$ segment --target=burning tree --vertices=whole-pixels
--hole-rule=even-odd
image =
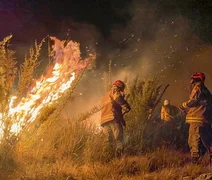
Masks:
[[[36,41],[34,47],[30,49],[29,54],[26,58],[18,70],[17,66],[17,62],[14,56],[15,52],[10,49],[9,42],[12,36],[7,36],[0,44],[0,91],[1,95],[0,104],[0,116],[1,120],[0,133],[1,142],[8,141],[12,136],[16,136],[28,124],[39,118],[41,122],[47,119],[52,113],[56,118],[65,104],[70,98],[74,88],[75,88],[78,81],[87,67],[91,65],[95,59],[95,54],[89,54],[89,58],[82,60],[80,53],[80,45],[77,43],[69,40],[65,41],[61,41],[54,37],[49,37],[55,44],[50,48],[49,55],[51,60],[41,77],[37,78],[34,77],[34,70],[39,66],[40,62],[39,57],[41,48],[46,39],[44,39],[38,44]],[[43,109],[49,109],[47,117],[41,117],[41,113]],[[15,88],[15,80],[17,76],[18,84]],[[62,101],[59,99],[63,97]]]

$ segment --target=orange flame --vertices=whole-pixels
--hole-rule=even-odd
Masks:
[[[55,41],[55,45],[53,47],[55,54],[55,63],[52,70],[46,73],[46,75],[42,75],[40,79],[37,80],[34,87],[28,92],[26,96],[22,98],[18,104],[14,108],[14,102],[16,98],[15,96],[12,97],[9,104],[9,112],[8,116],[12,119],[16,120],[14,124],[12,125],[11,132],[16,134],[20,132],[22,126],[26,123],[34,121],[39,114],[40,110],[50,104],[51,105],[56,101],[62,96],[64,92],[70,88],[75,78],[75,71],[86,67],[85,65],[85,61],[80,61],[81,57],[80,56],[79,44],[71,41],[65,46],[63,42],[55,38],[50,38]],[[0,126],[0,136],[2,131]]]

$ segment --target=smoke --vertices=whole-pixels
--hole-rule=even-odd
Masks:
[[[122,66],[130,67],[130,72],[128,67],[125,73],[129,76],[133,76],[137,73],[141,78],[146,79],[154,75],[157,75],[163,85],[170,84],[170,87],[164,97],[170,99],[173,104],[179,105],[188,98],[188,88],[191,74],[197,71],[201,71],[205,73],[207,78],[206,85],[210,88],[212,87],[211,78],[210,66],[211,46],[205,43],[192,32],[191,26],[189,21],[187,18],[180,15],[173,15],[170,17],[161,16],[160,11],[150,4],[142,4],[137,2],[132,8],[133,14],[132,19],[126,28],[118,28],[113,30],[114,34],[111,35],[112,42],[119,42],[119,47],[112,52],[113,56],[115,55],[113,62],[116,66],[117,71],[120,71],[122,75],[125,70]],[[126,35],[120,41],[121,34]],[[118,31],[120,36],[116,36]]]
[[[81,43],[81,52],[83,57],[92,52],[97,52],[96,69],[92,70],[85,74],[82,81],[76,91],[74,103],[70,102],[64,110],[66,116],[72,116],[89,109],[94,105],[99,104],[104,93],[104,85],[103,72],[108,70],[108,64],[111,59],[113,80],[119,79],[123,80],[127,76],[129,80],[133,79],[138,74],[142,80],[148,79],[155,75],[160,78],[161,85],[171,84],[164,96],[170,100],[172,104],[179,105],[188,98],[188,93],[189,79],[192,73],[196,71],[203,71],[206,75],[206,85],[212,90],[212,85],[211,81],[212,75],[210,63],[212,52],[212,47],[201,40],[193,31],[192,22],[182,15],[168,9],[162,9],[165,5],[159,7],[158,3],[153,3],[145,1],[134,0],[128,7],[123,10],[124,14],[128,14],[131,18],[124,24],[101,22],[106,27],[110,27],[110,36],[104,36],[96,25],[86,23],[78,22],[70,18],[66,18],[61,21],[55,20],[50,20],[50,16],[46,11],[45,22],[34,15],[24,21],[27,23],[31,22],[26,28],[20,25],[21,14],[16,18],[12,28],[17,30],[14,34],[15,41],[19,41],[14,46],[17,50],[19,58],[28,52],[28,47],[32,44],[34,39],[39,40],[47,35],[57,36],[60,39],[70,39]],[[49,58],[41,56],[43,65],[37,69],[37,73],[41,73]],[[121,9],[117,9],[117,14],[122,13]],[[2,27],[2,32],[11,32],[14,30],[4,31]],[[25,42],[21,41],[24,34]],[[49,26],[45,26],[46,22]]]
[[[128,23],[126,27],[118,24],[113,27],[109,38],[105,39],[101,37],[99,32],[93,27],[89,29],[86,26],[80,26],[86,28],[78,32],[86,32],[88,29],[92,31],[95,29],[94,33],[91,33],[91,41],[87,38],[85,43],[91,42],[91,48],[96,40],[94,49],[96,50],[99,55],[97,59],[97,68],[92,72],[88,73],[83,81],[79,86],[75,103],[66,107],[66,111],[73,108],[75,113],[82,112],[95,105],[99,104],[104,93],[103,82],[103,76],[102,72],[108,70],[108,66],[109,60],[112,60],[112,70],[113,80],[119,79],[124,80],[125,76],[132,80],[137,75],[139,75],[141,79],[148,79],[155,75],[159,77],[162,85],[171,84],[164,97],[170,100],[172,104],[179,105],[188,99],[188,90],[190,77],[193,72],[200,71],[204,72],[206,75],[206,86],[210,89],[212,89],[211,79],[212,75],[210,64],[210,60],[212,53],[210,45],[206,44],[197,36],[192,32],[191,25],[188,19],[180,15],[165,16],[160,14],[160,11],[151,4],[135,2],[130,9],[133,18]],[[97,34],[96,39],[92,36]]]

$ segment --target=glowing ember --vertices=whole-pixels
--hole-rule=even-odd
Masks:
[[[81,67],[85,68],[85,62],[82,63],[80,60],[80,53],[78,44],[71,41],[65,46],[63,42],[55,38],[51,38],[55,41],[54,50],[56,55],[55,60],[56,62],[51,70],[47,71],[46,75],[44,75],[36,81],[35,86],[29,91],[25,97],[23,97],[17,105],[14,105],[16,98],[15,96],[12,97],[9,104],[9,113],[7,116],[14,120],[14,124],[12,125],[11,132],[16,134],[20,132],[23,125],[30,122],[34,121],[38,115],[41,109],[47,106],[52,104],[60,98],[66,90],[68,90],[71,86],[71,85],[75,78],[75,71]],[[0,136],[2,135],[3,127],[0,127]],[[4,115],[0,114],[0,118]]]

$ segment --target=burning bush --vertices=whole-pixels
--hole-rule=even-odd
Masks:
[[[2,94],[1,105],[1,126],[0,130],[1,134],[0,159],[1,164],[0,171],[11,173],[15,167],[18,175],[25,179],[50,179],[57,178],[62,179],[72,178],[82,175],[87,171],[78,172],[87,165],[93,166],[93,176],[99,177],[94,169],[96,164],[103,163],[113,160],[114,154],[109,154],[102,151],[105,135],[100,131],[96,131],[96,127],[85,123],[93,120],[92,115],[100,111],[101,107],[97,105],[75,118],[63,120],[58,116],[66,103],[73,100],[73,93],[86,69],[90,68],[96,56],[90,54],[88,59],[82,60],[80,56],[79,44],[72,41],[61,41],[55,38],[52,38],[54,45],[49,53],[51,60],[44,73],[37,79],[33,77],[35,68],[41,63],[38,59],[44,39],[40,44],[35,43],[35,47],[30,49],[29,57],[25,59],[19,70],[18,83],[17,90],[14,91],[16,72],[17,74],[16,62],[14,58],[14,52],[9,49],[8,43],[11,37],[6,37],[0,44],[0,54],[2,57],[2,62],[0,65],[0,72],[3,74],[0,86],[0,93]],[[139,155],[148,150],[153,150],[161,144],[161,125],[158,115],[158,111],[157,107],[163,94],[161,85],[159,80],[154,77],[146,81],[144,81],[136,77],[132,82],[128,82],[128,88],[126,97],[132,107],[132,111],[125,117],[127,125],[125,133],[125,155]],[[121,177],[129,172],[132,175],[139,174],[140,170],[146,172],[150,170],[151,162],[145,158],[146,165],[142,165],[140,161],[134,164],[134,160],[126,167],[120,163],[117,177]],[[104,83],[106,91],[111,87],[111,61],[109,67],[109,72],[105,74]],[[182,143],[186,138],[182,137],[178,143]],[[180,130],[175,136],[180,136]],[[136,166],[131,169],[131,163]]]
[[[71,41],[61,41],[53,37],[49,37],[54,43],[50,52],[51,61],[47,67],[43,75],[38,79],[34,78],[34,71],[40,63],[39,57],[42,44],[45,42],[44,39],[38,45],[35,41],[35,47],[30,49],[28,58],[27,56],[18,70],[16,66],[17,63],[14,57],[14,51],[10,50],[9,42],[12,36],[7,36],[0,44],[0,68],[1,78],[0,85],[1,101],[0,99],[1,109],[0,114],[1,118],[0,135],[2,148],[6,148],[8,153],[13,149],[17,141],[20,141],[24,136],[24,132],[31,131],[29,132],[35,131],[35,127],[40,126],[43,122],[49,118],[53,121],[53,120],[57,119],[60,112],[66,103],[71,97],[76,86],[82,76],[84,71],[92,64],[95,59],[95,55],[89,54],[89,58],[82,60],[78,43]],[[18,71],[18,87],[16,89],[14,81],[16,77]],[[1,162],[6,160],[5,154],[1,153]],[[37,125],[35,126],[31,126],[30,122]]]

